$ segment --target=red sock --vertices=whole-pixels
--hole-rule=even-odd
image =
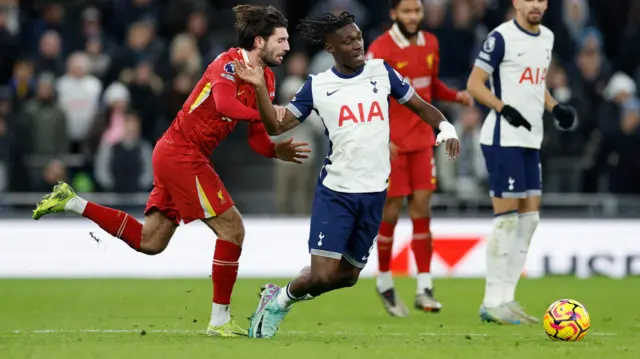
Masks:
[[[82,215],[96,223],[104,230],[113,236],[120,239],[132,248],[137,251],[139,250],[142,237],[142,227],[144,226],[133,217],[126,213],[121,211],[98,205],[92,202],[88,202]]]
[[[432,240],[432,236],[430,230],[430,217],[422,218],[412,219],[413,225],[413,236],[411,244],[412,251],[413,251],[418,273],[429,273],[433,251]]]
[[[395,222],[388,222],[382,221],[379,229],[377,242],[378,256],[379,268],[379,272],[388,272],[390,268],[392,256],[393,240],[394,231],[396,224]]]
[[[212,268],[213,294],[213,302],[217,304],[229,305],[233,288],[237,278],[239,262],[242,248],[234,243],[218,238],[216,242]]]

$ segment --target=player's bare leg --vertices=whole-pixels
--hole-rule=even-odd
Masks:
[[[133,249],[141,253],[152,255],[161,253],[167,246],[178,225],[158,210],[152,210],[145,218],[144,226],[132,216],[124,212],[95,204],[79,197],[67,183],[59,182],[54,188],[52,192],[44,196],[33,212],[33,218],[37,220],[46,215],[63,212],[73,212],[91,220],[111,235],[123,241]]]
[[[288,283],[285,287],[281,288],[274,284],[268,284],[262,289],[261,298],[255,313],[250,320],[249,336],[255,338],[272,338],[276,333],[280,324],[291,308],[294,303],[312,299],[324,293],[338,289],[352,286],[357,283],[361,269],[351,265],[345,258],[338,259],[320,256],[312,254],[311,261],[311,266],[303,269],[298,277]]]
[[[207,331],[208,335],[225,337],[246,336],[246,331],[231,320],[230,304],[233,288],[237,278],[239,262],[245,233],[244,225],[240,214],[235,206],[223,213],[211,218],[202,221],[217,234],[217,238],[214,254],[212,268],[213,295],[211,319]]]
[[[430,229],[430,222],[431,216],[430,203],[432,191],[428,190],[417,190],[411,195],[408,207],[413,226],[413,232],[411,246],[414,256],[418,272],[417,277],[417,289],[414,304],[414,308],[429,312],[440,312],[442,305],[434,296],[432,279],[430,271],[433,251],[433,246],[432,235]]]
[[[541,198],[540,196],[532,196],[524,199],[520,199],[518,208],[519,216],[518,224],[516,232],[516,237],[509,252],[508,257],[506,284],[504,290],[503,302],[507,304],[515,313],[519,315],[524,323],[536,324],[540,322],[536,317],[526,314],[515,299],[516,288],[524,268],[531,240],[535,231],[540,218],[539,213]]]
[[[398,296],[395,290],[393,280],[392,273],[390,268],[392,256],[394,230],[401,210],[403,205],[404,197],[387,197],[383,210],[382,220],[377,237],[377,241],[379,272],[376,282],[376,290],[387,312],[391,315],[397,317],[407,317],[409,313],[408,309]]]
[[[480,309],[480,316],[483,321],[505,324],[521,324],[521,319],[506,304],[503,299],[507,281],[508,255],[516,237],[518,222],[518,216],[519,198],[501,198],[493,197],[492,202],[495,215],[494,216],[492,232],[488,239],[486,258],[486,283],[484,299]]]

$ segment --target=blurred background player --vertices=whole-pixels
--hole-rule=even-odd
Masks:
[[[537,323],[538,319],[525,313],[515,299],[515,290],[525,264],[529,246],[539,220],[539,213],[542,185],[541,174],[540,149],[543,137],[543,115],[545,110],[552,112],[560,128],[567,130],[577,125],[576,111],[571,107],[559,104],[547,91],[545,79],[550,64],[554,41],[554,33],[544,26],[540,25],[548,4],[546,0],[513,0],[517,15],[515,19],[504,23],[492,31],[483,44],[469,79],[467,87],[476,100],[491,109],[482,127],[480,140],[490,179],[490,192],[494,213],[493,228],[487,244],[486,279],[485,297],[480,309],[480,315],[483,321],[512,324]],[[491,91],[484,85],[488,80],[491,84]]]
[[[245,64],[236,64],[239,77],[255,86],[262,120],[270,135],[277,135],[300,124],[315,110],[323,121],[331,146],[317,184],[311,217],[309,244],[311,263],[309,270],[304,270],[284,288],[268,283],[262,291],[260,304],[250,320],[249,337],[266,338],[274,336],[281,322],[295,302],[316,297],[330,291],[354,285],[367,262],[381,221],[390,169],[389,126],[389,96],[408,107],[426,123],[441,130],[436,144],[446,140],[446,149],[450,159],[458,157],[459,145],[455,129],[436,108],[424,101],[396,71],[381,59],[365,61],[365,48],[361,30],[354,22],[354,16],[344,11],[338,16],[330,14],[302,19],[299,29],[310,41],[321,44],[334,57],[334,66],[325,72],[309,77],[288,106],[282,122],[278,121],[278,110],[271,105],[261,68]]]
[[[393,100],[390,105],[391,145],[392,158],[388,194],[377,239],[379,273],[377,279],[377,290],[387,311],[393,316],[404,317],[409,314],[408,309],[396,294],[390,267],[391,263],[394,231],[405,197],[408,197],[408,211],[413,224],[413,234],[411,245],[417,268],[417,290],[414,305],[416,309],[437,313],[441,308],[441,303],[434,298],[431,274],[432,236],[430,229],[430,198],[436,187],[435,165],[433,149],[435,138],[433,130],[408,108]],[[469,106],[473,106],[473,98],[465,91],[457,91],[449,88],[438,77],[440,55],[438,39],[431,33],[420,30],[424,14],[422,0],[390,0],[390,15],[394,22],[392,28],[372,42],[366,57],[383,59],[404,77],[425,101],[439,100],[451,102],[459,102]]]
[[[120,239],[136,251],[150,255],[161,253],[167,246],[180,222],[186,223],[201,219],[217,236],[212,268],[213,294],[211,319],[206,333],[215,336],[230,337],[247,334],[230,318],[230,299],[236,279],[244,235],[243,221],[234,203],[214,169],[210,157],[215,148],[236,127],[237,121],[249,121],[249,144],[256,152],[266,157],[299,163],[308,151],[305,143],[296,143],[289,139],[276,144],[271,141],[260,121],[260,115],[257,111],[253,87],[236,77],[233,61],[239,59],[264,69],[264,77],[271,100],[274,96],[275,88],[274,73],[268,68],[280,65],[289,49],[286,19],[276,8],[250,5],[239,5],[234,8],[239,46],[219,55],[209,66],[169,128],[158,142],[153,153],[154,188],[149,197],[145,212],[144,226],[129,214],[84,200],[64,181],[54,187],[53,192],[45,196],[34,211],[33,219],[55,212],[75,212],[93,221],[110,234]]]

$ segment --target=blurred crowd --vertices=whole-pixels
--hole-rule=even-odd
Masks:
[[[126,193],[148,191],[152,185],[151,152],[156,140],[167,128],[209,62],[227,48],[236,45],[231,8],[236,2],[221,0],[155,0],[31,1],[1,0],[0,5],[0,192],[44,191],[60,179],[69,181],[80,190]],[[637,92],[640,81],[640,0],[552,0],[543,22],[555,32],[554,58],[546,80],[552,93],[560,102],[572,104],[579,112],[580,126],[575,132],[561,132],[548,118],[543,153],[545,192],[585,192],[640,193],[640,103]],[[462,89],[484,38],[491,29],[513,16],[510,0],[425,0],[425,30],[435,33],[441,43],[441,77],[449,86]],[[387,0],[261,1],[246,0],[250,3],[271,4],[281,9],[289,16],[292,50],[277,70],[278,102],[286,104],[309,74],[327,70],[332,64],[332,58],[318,46],[305,43],[294,30],[298,19],[306,15],[347,10],[355,14],[368,44],[390,26]],[[440,158],[437,162],[440,190],[463,197],[486,193],[486,173],[478,142],[479,132],[486,110],[480,107],[464,109],[456,105],[439,104],[458,129],[464,153],[455,164]],[[321,127],[308,120],[293,133],[294,138],[310,142],[316,156],[306,165],[295,167],[272,160],[265,170],[273,174],[272,187],[261,190],[276,191],[278,206],[282,212],[302,213],[308,211],[316,174],[327,144]],[[257,155],[246,152],[247,167],[260,160]],[[235,149],[247,145],[239,141],[231,146]],[[229,173],[224,182],[235,181]]]

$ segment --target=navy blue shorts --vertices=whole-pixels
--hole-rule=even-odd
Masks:
[[[316,189],[311,218],[309,241],[309,254],[338,259],[344,258],[355,267],[364,268],[375,243],[375,239],[382,219],[382,213],[386,197],[386,191],[371,193],[346,193],[334,191],[319,183]]]
[[[516,147],[505,147],[481,145],[489,175],[490,185],[490,196],[500,198],[523,198],[536,196],[540,196],[542,191],[541,163],[540,162],[540,150],[536,149]]]

